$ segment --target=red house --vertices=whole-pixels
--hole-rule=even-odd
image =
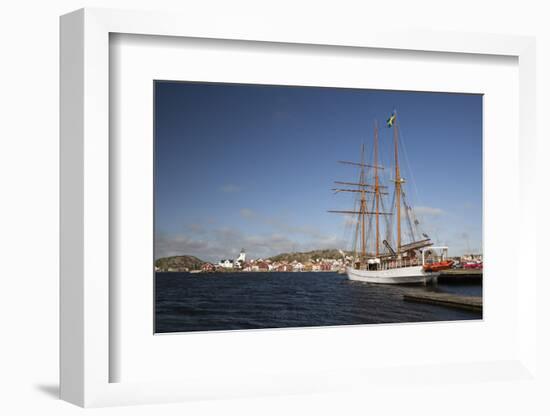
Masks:
[[[215,266],[213,264],[209,263],[204,263],[201,267],[201,271],[204,272],[211,272],[215,271]]]
[[[269,267],[268,263],[267,263],[263,261],[260,261],[256,263],[256,265],[258,268],[258,270],[263,272],[265,271],[269,271]]]

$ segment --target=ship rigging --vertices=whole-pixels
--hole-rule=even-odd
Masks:
[[[350,215],[355,218],[355,236],[353,242],[354,259],[352,265],[346,269],[349,279],[375,283],[425,283],[436,278],[440,270],[451,267],[452,262],[446,259],[447,247],[435,247],[428,235],[419,231],[420,224],[407,200],[404,188],[405,180],[401,174],[399,155],[399,128],[395,111],[386,122],[387,126],[393,130],[392,146],[393,165],[390,170],[394,177],[388,177],[388,184],[383,184],[381,172],[385,172],[385,167],[380,165],[379,132],[378,123],[374,121],[372,164],[365,161],[365,145],[361,145],[360,162],[341,160],[337,162],[359,168],[358,182],[335,181],[335,185],[344,186],[331,189],[336,193],[352,193],[356,195],[354,210],[331,210],[327,212]],[[403,245],[403,220],[405,220],[410,241]],[[389,189],[393,187],[393,200],[387,210],[385,199],[390,193]],[[434,257],[437,250],[442,254],[439,258]],[[374,230],[372,230],[372,221],[374,217]]]

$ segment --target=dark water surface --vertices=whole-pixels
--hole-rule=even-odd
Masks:
[[[421,286],[374,285],[348,280],[346,275],[328,272],[276,273],[251,273],[214,273],[210,274],[168,273],[156,273],[155,283],[156,333],[175,332],[318,326],[384,323],[417,322],[481,319],[481,313],[465,311],[432,305],[404,302],[401,296],[407,291],[435,291],[477,296],[481,295],[481,284],[444,284]]]

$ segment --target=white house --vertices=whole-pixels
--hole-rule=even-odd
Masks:
[[[295,272],[299,272],[303,271],[304,267],[304,265],[302,263],[298,262],[293,265],[293,268]]]
[[[236,268],[242,268],[246,261],[246,254],[244,249],[241,249],[241,251],[238,258],[236,259],[234,263]]]
[[[244,249],[241,249],[239,256],[236,260],[226,259],[222,259],[218,264],[219,266],[227,269],[238,268],[242,268],[246,261],[246,254]]]
[[[218,264],[220,266],[224,268],[232,268],[234,267],[234,263],[233,260],[226,259],[222,259]]]

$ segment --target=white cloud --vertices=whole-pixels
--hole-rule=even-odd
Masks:
[[[277,232],[281,232],[287,234],[297,234],[313,238],[319,239],[324,237],[324,234],[320,232],[317,228],[307,225],[293,225],[281,218],[274,216],[266,216],[247,208],[241,208],[240,213],[241,217],[254,222],[270,226]]]
[[[209,244],[208,242],[190,238],[182,235],[177,235],[169,236],[165,234],[156,235],[155,242],[155,258],[187,254],[192,255],[195,253],[201,252],[208,249]]]
[[[171,236],[164,234],[157,235],[155,247],[155,258],[178,255],[194,255],[206,261],[217,262],[220,258],[235,257],[241,248],[245,248],[249,256],[256,258],[265,258],[285,252],[306,251],[317,249],[334,248],[346,248],[346,241],[335,236],[326,235],[318,238],[312,238],[306,241],[299,241],[290,237],[286,234],[278,232],[254,235],[247,235],[236,229],[227,227],[217,229],[210,230],[207,235],[201,235],[200,239],[183,235],[177,235]]]
[[[418,215],[425,216],[440,216],[444,214],[444,212],[442,209],[433,207],[425,206],[416,206],[418,207],[414,207],[414,213]]]
[[[357,225],[358,221],[359,221],[357,217],[346,216],[345,218],[344,216],[344,221],[343,221],[345,226],[356,225]]]

